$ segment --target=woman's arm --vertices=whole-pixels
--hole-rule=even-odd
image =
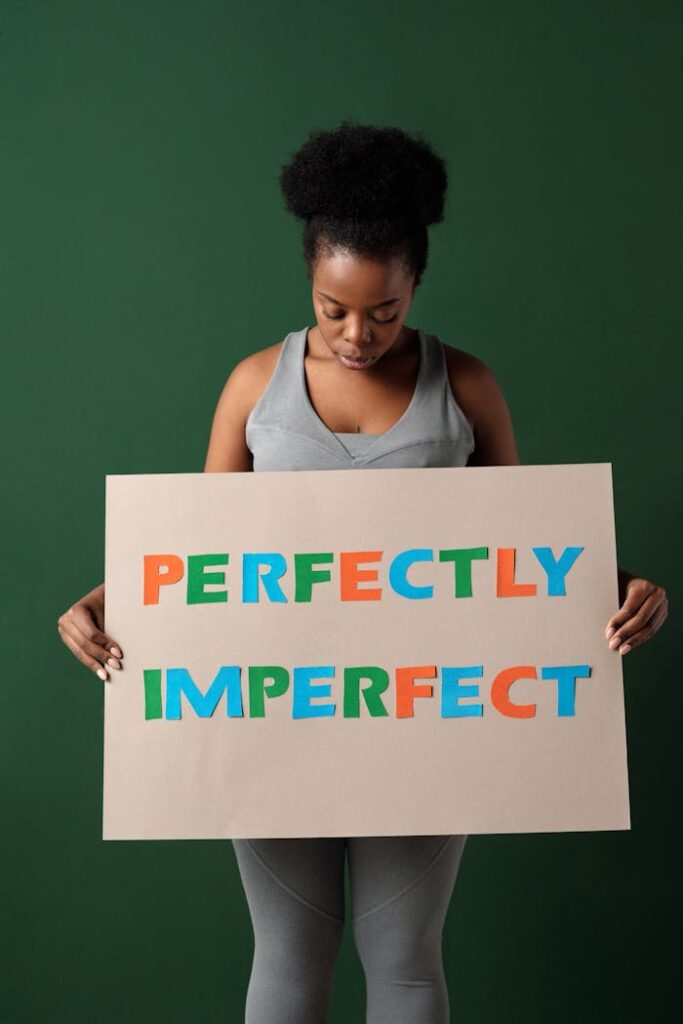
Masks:
[[[245,426],[250,411],[265,386],[274,361],[272,350],[275,346],[246,358],[235,367],[224,386],[215,409],[204,472],[232,472],[252,470],[251,454],[246,445]],[[57,628],[62,641],[75,657],[104,681],[108,680],[111,668],[120,669],[123,656],[122,647],[104,632],[105,584],[101,583],[58,617]]]
[[[57,627],[60,638],[76,658],[104,681],[110,679],[107,666],[119,670],[124,653],[114,639],[104,633],[105,584],[103,582],[76,602],[58,618]]]
[[[519,458],[510,411],[500,385],[492,372],[484,362],[471,354],[444,344],[451,389],[455,398],[468,420],[473,431],[475,442],[475,447],[467,465],[478,466],[519,465]]]
[[[253,470],[253,462],[251,453],[247,446],[245,433],[247,420],[252,409],[267,385],[273,372],[280,346],[278,344],[251,354],[239,362],[230,374],[222,390],[215,409],[205,461],[204,472],[241,472]]]
[[[475,356],[445,345],[450,384],[456,400],[469,420],[475,439],[475,449],[467,465],[518,465],[519,461],[512,423],[506,400],[493,374],[485,364]],[[620,608],[606,624],[605,635],[610,647],[623,655],[652,637],[668,616],[668,600],[663,588],[645,579],[636,577],[625,569],[618,568],[618,588]]]
[[[237,364],[229,376],[218,399],[214,412],[203,472],[238,472],[249,471],[253,468],[251,454],[246,444],[245,428],[251,405],[249,404],[252,373],[248,359]]]

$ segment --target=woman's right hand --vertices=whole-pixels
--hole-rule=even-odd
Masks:
[[[109,678],[108,668],[120,669],[123,653],[115,641],[103,632],[104,622],[104,599],[105,584],[102,583],[74,604],[58,618],[58,630],[62,640],[76,658],[93,671],[104,681]]]

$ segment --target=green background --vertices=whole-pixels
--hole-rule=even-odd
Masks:
[[[252,926],[229,842],[101,842],[102,687],[60,643],[57,616],[103,578],[104,474],[202,471],[215,401],[236,361],[314,320],[297,222],[283,210],[276,174],[313,126],[334,126],[343,115],[423,132],[449,164],[447,221],[432,230],[429,267],[407,320],[484,359],[497,375],[512,411],[522,463],[612,462],[620,564],[664,586],[675,610],[680,485],[678,425],[681,264],[680,3],[433,1],[429,4],[164,2],[8,2],[0,5],[0,178],[2,277],[4,677],[0,688],[3,942],[0,1014],[7,1023],[119,1024],[241,1021],[252,952]],[[680,1006],[678,982],[681,683],[673,613],[659,636],[624,659],[633,831],[614,833],[471,837],[447,919],[443,948],[454,1020],[462,1022],[664,1021],[669,1000]],[[331,1022],[362,1022],[365,985],[348,924],[333,986]]]

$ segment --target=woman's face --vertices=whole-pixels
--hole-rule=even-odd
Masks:
[[[400,259],[392,259],[387,262],[379,262],[340,251],[320,256],[315,266],[312,282],[313,303],[318,327],[325,344],[340,364],[350,369],[364,369],[374,364],[397,343],[400,347],[406,338],[402,328],[418,283]]]

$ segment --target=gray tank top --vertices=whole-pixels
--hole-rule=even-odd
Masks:
[[[285,471],[314,469],[464,467],[474,447],[474,437],[468,421],[454,397],[449,383],[444,348],[438,336],[418,329],[420,359],[416,386],[409,406],[398,421],[382,435],[331,431],[318,416],[308,396],[304,367],[308,326],[287,335],[284,340],[270,381],[249,415],[246,425],[246,444],[253,455],[253,471]]]

